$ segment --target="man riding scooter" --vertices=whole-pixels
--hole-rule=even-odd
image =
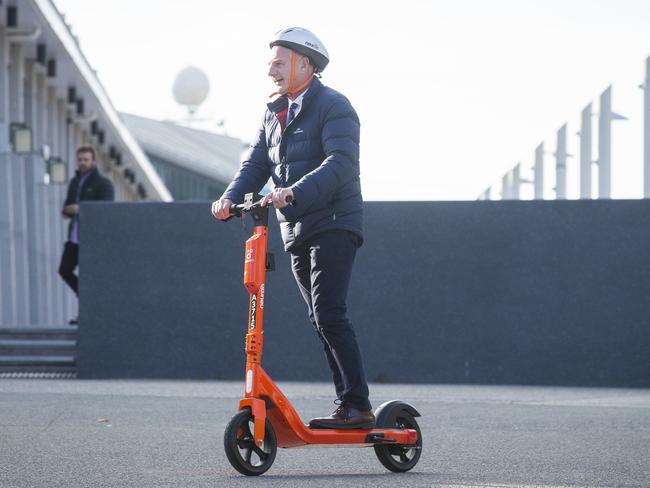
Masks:
[[[268,73],[277,87],[276,97],[268,106],[261,126],[238,172],[220,199],[212,203],[212,212],[216,219],[228,220],[232,204],[242,202],[245,194],[260,191],[270,176],[276,188],[262,199],[262,205],[272,203],[276,210],[286,251],[290,253],[293,273],[308,308],[309,317],[323,343],[326,356],[331,369],[339,405],[332,415],[311,419],[310,428],[355,429],[372,429],[375,423],[360,351],[352,325],[347,317],[346,301],[355,254],[363,241],[362,226],[363,201],[361,195],[359,161],[359,118],[347,98],[319,82],[320,74],[329,62],[329,56],[322,42],[310,31],[297,27],[280,30],[271,42],[271,56]]]

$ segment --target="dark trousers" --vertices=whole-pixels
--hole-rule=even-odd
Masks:
[[[59,274],[75,293],[78,295],[78,277],[73,273],[78,265],[79,245],[68,241],[65,245],[59,268]]]
[[[358,245],[357,236],[345,230],[332,230],[312,237],[306,243],[291,251],[292,269],[300,290],[307,304],[309,317],[323,343],[325,352],[333,378],[337,396],[343,403],[363,411],[370,411],[369,392],[360,351],[352,325],[346,315],[347,310],[346,301],[353,263]]]

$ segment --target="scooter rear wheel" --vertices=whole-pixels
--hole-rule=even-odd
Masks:
[[[276,437],[268,418],[265,423],[265,434],[263,446],[257,446],[254,441],[253,430],[254,419],[249,409],[245,409],[237,413],[229,422],[224,432],[224,447],[226,455],[231,465],[242,474],[249,476],[256,476],[264,473],[273,465],[277,450]]]
[[[377,427],[382,428],[413,429],[417,431],[417,440],[415,446],[385,445],[375,445],[374,449],[377,457],[384,467],[394,472],[404,472],[413,468],[417,463],[421,455],[422,443],[422,439],[420,429],[414,417],[406,411],[401,411],[395,419],[393,425],[377,425]]]

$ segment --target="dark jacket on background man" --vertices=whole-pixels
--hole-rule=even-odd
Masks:
[[[321,83],[315,76],[303,98],[301,109],[298,114],[283,131],[278,116],[287,112],[288,97],[280,97],[269,104],[261,126],[237,174],[222,196],[240,204],[246,192],[260,192],[270,175],[276,187],[291,188],[294,194],[294,204],[276,211],[286,251],[299,245],[311,236],[324,231],[335,229],[348,230],[357,235],[362,243],[362,220],[363,204],[360,185],[359,148],[360,124],[355,111],[346,97]]]
[[[63,206],[78,203],[84,201],[105,200],[110,201],[114,200],[114,190],[112,182],[107,178],[101,175],[95,167],[89,174],[82,187],[79,196],[79,201],[77,201],[77,194],[81,175],[78,170],[69,184],[66,199]],[[70,238],[70,234],[72,230],[73,223],[80,217],[77,213],[70,220],[68,231],[68,238]]]

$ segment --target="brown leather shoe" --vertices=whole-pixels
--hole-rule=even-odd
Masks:
[[[364,412],[342,404],[330,416],[324,417],[320,417],[312,419],[309,424],[310,428],[319,429],[372,429],[375,425],[375,417],[372,411]]]

